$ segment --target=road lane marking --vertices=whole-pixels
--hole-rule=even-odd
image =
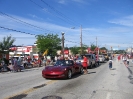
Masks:
[[[52,80],[45,83],[47,85],[51,84],[55,82],[57,82],[57,80]]]
[[[34,87],[29,89],[28,89],[24,91],[14,94],[3,99],[9,99],[14,97],[18,95],[24,94],[28,94],[40,88],[36,88]],[[57,80],[51,80],[47,82],[44,84],[41,85],[47,85],[51,84],[55,82],[57,82]]]
[[[108,91],[106,98],[106,99],[110,99],[111,95],[110,91],[109,93]]]

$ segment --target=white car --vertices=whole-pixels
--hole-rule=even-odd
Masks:
[[[99,55],[99,62],[105,62],[105,58],[104,55]]]
[[[83,60],[83,56],[86,56],[88,60],[88,68],[93,68],[95,66],[96,68],[97,65],[96,58],[94,54],[83,54],[85,55],[81,55],[81,57],[76,60],[76,63],[80,63],[82,66]]]

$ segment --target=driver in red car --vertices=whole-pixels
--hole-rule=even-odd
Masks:
[[[87,68],[88,64],[87,63],[88,59],[84,56],[83,57],[83,62],[84,74],[87,74],[88,72]]]

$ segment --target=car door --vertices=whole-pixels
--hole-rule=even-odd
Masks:
[[[79,72],[80,67],[79,64],[75,63],[74,62],[74,66],[75,72]]]
[[[86,55],[86,56],[88,60],[87,63],[89,67],[91,65],[91,61],[92,61],[91,55]]]
[[[95,64],[95,60],[94,55],[91,55],[92,62],[93,66]]]
[[[69,60],[69,64],[71,68],[73,74],[74,73],[76,72],[76,67],[73,61],[71,60]]]

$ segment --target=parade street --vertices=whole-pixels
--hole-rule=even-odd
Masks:
[[[42,69],[45,67],[39,67],[35,68],[27,69],[22,72],[18,72],[14,73],[10,72],[6,72],[0,73],[0,99],[133,99],[133,77],[132,73],[133,69],[133,63],[131,63],[131,60],[128,68],[124,65],[122,61],[118,62],[117,58],[113,60],[113,68],[110,70],[108,67],[108,62],[103,63],[98,67],[92,69],[88,69],[88,74],[84,75],[78,74],[79,75],[75,75],[70,79],[46,79],[42,77]]]

